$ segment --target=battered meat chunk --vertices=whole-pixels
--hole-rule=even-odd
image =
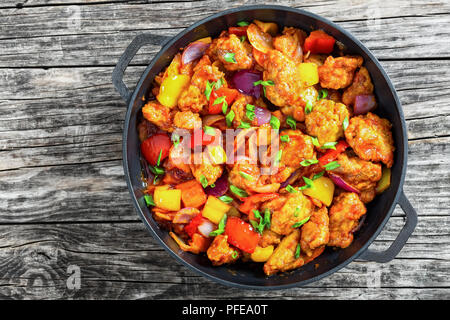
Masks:
[[[352,230],[358,225],[358,219],[367,212],[363,202],[361,201],[356,193],[344,192],[335,198],[329,212],[329,226],[330,234],[328,246],[334,246],[344,248],[348,247],[353,240],[353,234]]]
[[[145,119],[146,119],[163,130],[170,132],[174,130],[173,126],[173,122],[174,112],[169,108],[160,104],[156,100],[148,102],[142,109],[142,112]]]
[[[243,121],[247,123],[251,123],[252,121],[247,118],[246,113],[246,108],[247,104],[255,105],[255,99],[251,96],[246,95],[242,94],[239,94],[239,95],[233,103],[231,107],[231,111],[233,111],[235,115],[235,116],[232,123],[234,128],[237,128],[241,123]],[[255,122],[256,124],[256,119]]]
[[[373,163],[369,161],[362,160],[356,156],[350,156],[346,153],[340,153],[336,160],[341,166],[331,171],[333,173],[338,175],[349,184],[361,192],[360,198],[365,203],[371,202],[376,195],[375,190],[377,183],[381,178],[382,172],[381,164]]]
[[[266,247],[272,245],[276,246],[277,245],[279,244],[281,240],[281,236],[278,234],[270,230],[266,229],[265,229],[262,234],[262,235],[258,244],[258,246],[262,247]]]
[[[313,159],[315,156],[314,145],[313,145],[311,137],[302,133],[300,130],[293,130],[290,129],[281,131],[280,136],[286,135],[289,136],[289,141],[280,141],[280,149],[282,152],[280,162],[280,166],[287,166],[293,168],[297,168],[301,167],[300,162],[306,159]]]
[[[308,256],[312,256],[313,250],[319,247],[327,244],[329,240],[329,220],[327,207],[323,206],[322,208],[316,208],[313,212],[311,217],[301,228],[301,238],[300,243],[302,252]]]
[[[350,87],[346,88],[342,96],[342,102],[348,106],[353,105],[355,101],[355,97],[358,95],[369,95],[373,93],[374,86],[373,85],[368,71],[365,67],[361,67],[356,73],[352,83]]]
[[[220,265],[234,262],[240,258],[240,252],[229,245],[227,241],[228,235],[220,235],[216,236],[206,252],[208,257],[212,262],[213,265],[218,266]]]
[[[344,136],[343,123],[345,118],[350,118],[350,114],[346,106],[340,103],[336,103],[332,100],[322,99],[315,104],[311,113],[307,114],[305,117],[305,121],[307,132],[309,135],[317,137],[318,141],[321,146],[327,142],[334,142]]]
[[[312,212],[312,202],[301,192],[294,193],[290,193],[286,195],[262,204],[263,211],[267,208],[272,212],[271,226],[270,230],[281,235],[286,235],[291,233],[293,229],[293,225],[310,216]]]
[[[221,165],[211,163],[210,159],[207,154],[202,154],[202,164],[194,164],[190,165],[191,167],[192,173],[198,182],[202,183],[203,177],[208,181],[208,185],[215,183],[218,178],[222,175],[223,169]]]
[[[213,40],[212,45],[208,49],[207,54],[208,54],[222,62],[225,69],[230,71],[234,71],[244,69],[250,69],[253,65],[254,61],[251,54],[251,46],[247,43],[241,42],[239,38],[234,34],[223,34],[218,38]],[[230,58],[234,58],[234,62],[230,62]]]
[[[363,58],[359,56],[347,56],[335,58],[329,56],[325,61],[323,65],[318,67],[320,85],[324,88],[337,89],[341,89],[349,86],[352,82],[355,70],[363,64]]]
[[[274,48],[280,51],[295,62],[297,63],[301,63],[303,58],[302,46],[307,36],[305,32],[301,30],[291,27],[285,27],[283,31],[283,35],[278,36],[273,39],[273,44]]]
[[[199,88],[193,85],[189,85],[189,87],[181,93],[178,102],[178,107],[183,111],[187,111],[200,112],[203,108],[203,107],[207,105],[207,101],[206,97],[203,92],[201,92]]]
[[[297,121],[301,122],[305,121],[305,114],[304,109],[308,101],[316,101],[318,94],[317,90],[312,86],[305,88],[299,95],[299,98],[295,105],[282,107],[280,109],[283,114],[287,116],[291,116]]]
[[[287,106],[296,105],[299,98],[298,94],[304,90],[301,84],[301,81],[296,63],[277,50],[271,50],[268,54],[267,67],[263,73],[263,77],[264,81],[273,81],[275,85],[269,86],[271,85],[266,86],[266,97],[275,105],[280,107]]]
[[[295,269],[304,265],[304,260],[302,256],[295,258],[295,253],[300,240],[300,232],[298,229],[294,229],[290,234],[282,239],[280,243],[276,248],[273,253],[268,260],[264,265],[263,270],[266,275],[270,275],[274,274],[278,272],[283,272],[289,270]]]
[[[392,124],[387,120],[381,118],[370,112],[365,115],[361,115],[351,118],[348,127],[345,131],[345,136],[347,141],[359,158],[365,160],[377,162],[381,160],[389,169],[393,164],[393,160],[394,156],[393,152],[395,149],[393,145],[394,143],[391,130]]]
[[[198,113],[194,113],[190,111],[180,111],[182,112],[177,112],[174,117],[174,125],[179,128],[189,130],[193,130],[197,128],[201,128],[202,124],[202,121]]]

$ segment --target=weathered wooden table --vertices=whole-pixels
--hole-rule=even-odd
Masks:
[[[450,46],[450,2],[446,0],[423,1],[419,0],[377,1],[348,0],[344,1],[305,0],[301,1],[276,1],[276,3],[305,9],[334,21],[358,37],[379,59],[396,86],[404,109],[409,135],[409,163],[404,191],[419,214],[419,223],[413,235],[395,260],[385,264],[356,261],[331,276],[302,288],[267,292],[241,290],[222,286],[200,277],[175,261],[149,235],[132,207],[124,179],[121,160],[121,135],[126,106],[111,85],[112,69],[124,49],[135,35],[145,31],[154,34],[154,42],[139,53],[126,73],[126,81],[131,86],[136,82],[146,65],[159,50],[162,43],[196,21],[226,8],[262,2],[238,0],[145,1],[103,0],[27,0],[23,3],[0,0],[0,298],[54,299],[209,298],[370,299],[450,299]],[[397,234],[404,222],[402,211],[398,207],[384,230],[370,248],[385,249]]]

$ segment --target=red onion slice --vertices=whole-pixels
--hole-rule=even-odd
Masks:
[[[242,70],[235,73],[232,79],[232,81],[237,90],[242,93],[253,96],[257,99],[259,98],[261,94],[262,86],[260,85],[254,86],[254,82],[262,80],[262,73],[258,71],[246,70]]]
[[[374,96],[372,95],[359,95],[355,97],[354,110],[354,115],[357,115],[364,114],[372,110],[376,107],[376,101]]]
[[[272,115],[270,111],[264,108],[259,107],[255,106],[255,111],[254,109],[255,117],[257,120],[257,125],[259,126],[264,124],[269,123]]]
[[[216,226],[210,221],[206,219],[198,226],[198,232],[207,238],[208,238],[210,233],[216,229]]]
[[[205,190],[206,194],[211,195],[217,197],[224,195],[228,190],[229,186],[228,180],[228,176],[224,173],[214,184],[214,189],[210,186],[208,186]]]
[[[353,187],[346,182],[339,176],[328,172],[328,176],[331,178],[335,185],[347,191],[357,193],[359,196],[360,192],[358,189],[357,189]]]
[[[205,51],[209,48],[210,44],[200,41],[197,41],[190,43],[185,49],[182,54],[181,61],[183,65],[185,65],[202,57]]]
[[[301,169],[298,169],[292,173],[285,181],[280,184],[280,188],[284,188],[288,185],[291,184],[291,185],[297,180],[300,175]]]

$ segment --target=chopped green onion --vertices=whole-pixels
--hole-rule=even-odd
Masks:
[[[245,36],[241,36],[240,39],[241,43],[246,42],[244,41],[248,38]]]
[[[327,142],[323,144],[321,148],[322,149],[331,149],[336,150],[335,145],[338,143],[336,142]]]
[[[207,79],[205,91],[204,93],[208,101],[210,100],[210,96],[212,92],[213,88],[213,83],[212,83],[208,80]]]
[[[244,26],[248,26],[250,23],[246,21],[241,21],[237,22],[237,25],[243,27]]]
[[[220,78],[216,83],[215,81],[214,87],[217,91],[223,84],[223,78]]]
[[[180,140],[179,142],[180,136],[178,134],[174,133],[172,133],[171,140],[172,141],[173,141],[174,146],[177,147],[180,142]]]
[[[297,260],[300,256],[300,253],[301,249],[300,244],[297,244],[296,250],[295,253],[295,257]]]
[[[237,62],[235,58],[235,53],[227,52],[229,53],[225,53],[224,58],[226,62],[233,63],[237,63]]]
[[[226,97],[225,96],[221,96],[221,97],[216,98],[213,104],[214,105],[219,104],[225,102]]]
[[[161,175],[165,173],[165,170],[164,169],[157,166],[149,166],[150,171],[154,174],[157,175]]]
[[[347,128],[349,124],[349,121],[348,116],[346,116],[343,122],[343,130],[345,131]]]
[[[254,109],[255,111],[255,106],[250,104],[247,104],[246,107],[246,115],[249,120],[252,121],[255,119],[255,114]]]
[[[231,256],[234,260],[235,259],[237,258],[239,254],[238,251],[234,250]]]
[[[271,80],[263,81],[264,80],[259,80],[253,83],[254,86],[260,85],[264,86],[263,87],[264,96],[266,96],[266,86],[273,86],[274,84],[275,83]]]
[[[268,229],[270,229],[271,223],[271,213],[269,209],[267,208],[266,207],[264,214],[264,222]]]
[[[282,150],[279,150],[276,155],[274,163],[275,167],[276,166],[278,165],[282,157]]]
[[[328,95],[328,90],[326,89],[321,89],[320,91],[319,89],[317,100],[320,100],[326,98]]]
[[[333,161],[329,163],[324,166],[325,170],[333,170],[341,166],[338,161]]]
[[[315,180],[323,176],[325,172],[326,171],[322,171],[319,173],[315,174],[312,178],[312,180]]]
[[[228,215],[224,214],[220,221],[218,225],[218,229],[214,230],[215,231],[210,232],[209,236],[216,236],[222,234],[225,230],[226,223],[227,219],[227,216]]]
[[[317,138],[315,137],[311,137],[312,141],[314,146],[319,147],[320,147],[320,145]]]
[[[314,159],[306,159],[301,162],[300,163],[302,166],[307,167],[305,166],[310,166],[310,165],[318,163],[318,160]]]
[[[218,197],[218,199],[227,204],[231,203],[232,201],[233,203],[233,198],[230,197],[226,195],[225,195]]]
[[[145,194],[144,197],[147,207],[153,206],[157,205],[154,202],[153,197],[151,195],[147,194]]]
[[[290,140],[289,135],[282,135],[281,137],[280,135],[280,140],[284,142],[289,142]]]
[[[237,195],[238,196],[242,198],[248,197],[248,193],[245,191],[233,185],[230,185],[230,191]]]
[[[222,105],[222,110],[223,114],[226,114],[228,107],[228,105],[226,101],[224,101]]]
[[[235,117],[235,115],[234,111],[231,110],[226,116],[225,118],[226,120],[227,126],[229,127],[231,126],[233,121]]]
[[[295,130],[296,128],[296,121],[292,116],[288,116],[286,120],[286,122],[291,128],[291,129]]]
[[[272,115],[269,123],[273,129],[278,130],[280,127],[280,120],[276,117]]]
[[[200,182],[203,187],[204,188],[208,187],[209,184],[207,178],[203,175],[201,175],[200,178]]]
[[[313,180],[310,179],[306,177],[302,177],[305,183],[306,184],[298,189],[302,190],[307,189],[309,188],[312,188],[314,185]]]
[[[157,166],[161,166],[160,165],[162,154],[162,149],[160,149],[160,150],[157,161]]]
[[[312,101],[308,101],[306,104],[305,109],[305,114],[308,114],[312,112],[313,106],[311,102]]]
[[[204,133],[208,135],[215,136],[216,132],[216,131],[213,127],[207,126],[205,126],[204,129]]]
[[[298,222],[291,226],[294,228],[297,228],[301,226],[307,222],[310,218],[310,216],[308,216],[308,217]]]
[[[296,207],[295,211],[294,212],[294,217],[298,217],[299,214],[301,209],[299,208],[301,207]]]
[[[254,178],[250,175],[244,172],[240,171],[239,172],[239,173],[244,179],[249,180],[254,180]]]
[[[237,128],[247,129],[252,127],[251,126],[249,123],[243,121],[242,120]]]
[[[290,193],[296,193],[298,192],[295,188],[290,185],[287,185],[285,189]]]

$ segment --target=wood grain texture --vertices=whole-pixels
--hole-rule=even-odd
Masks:
[[[353,0],[336,1],[318,0],[247,1],[199,0],[190,1],[162,0],[136,1],[114,0],[20,0],[16,2],[0,0],[0,299],[102,299],[177,299],[254,298],[283,299],[450,299],[450,163],[450,31],[450,1],[399,0],[382,2]],[[164,42],[196,21],[228,8],[261,3],[285,5],[305,9],[334,21],[360,39],[377,57],[394,83],[403,106],[409,137],[408,170],[403,190],[420,216],[417,228],[398,256],[391,263],[379,264],[358,260],[326,278],[302,288],[264,292],[224,287],[195,274],[177,262],[148,234],[132,206],[124,179],[121,158],[121,142],[125,105],[111,84],[112,69],[125,48],[134,36],[142,32],[152,33],[153,42],[139,52],[125,74],[125,82],[133,87],[146,65],[159,50]],[[393,241],[404,223],[402,209],[396,208],[391,218],[370,249],[383,250]],[[81,287],[72,291],[67,284],[70,265],[79,266],[81,273]]]

